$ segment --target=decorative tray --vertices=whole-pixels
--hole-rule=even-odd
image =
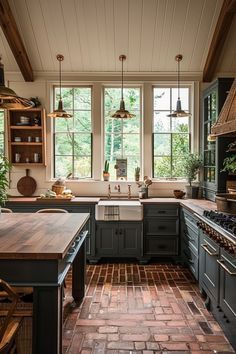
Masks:
[[[75,198],[75,196],[69,197],[65,197],[58,196],[54,197],[38,197],[35,199],[40,200],[51,202],[56,201],[70,201]]]

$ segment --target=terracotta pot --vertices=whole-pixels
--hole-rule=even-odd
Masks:
[[[109,181],[110,175],[110,173],[103,173],[103,180],[105,181]]]

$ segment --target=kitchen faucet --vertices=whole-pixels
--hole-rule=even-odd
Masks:
[[[119,194],[121,191],[119,183],[118,185],[115,185],[114,189],[118,191]]]
[[[109,183],[108,186],[108,196],[107,194],[108,199],[111,199],[111,187]]]
[[[128,184],[128,199],[131,199],[131,184]]]

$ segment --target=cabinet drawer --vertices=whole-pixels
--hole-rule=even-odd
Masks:
[[[199,244],[199,238],[198,233],[197,233],[190,227],[182,222],[181,225],[181,233],[183,238],[183,242],[185,243],[194,250],[195,254],[198,254]]]
[[[145,254],[148,255],[154,255],[152,256],[159,255],[178,255],[178,237],[174,236],[167,236],[163,237],[153,236],[149,236],[145,238]]]
[[[182,208],[181,219],[193,229],[196,231],[194,232],[198,232],[198,228],[197,224],[198,220],[197,217],[196,217],[192,214],[186,210]]]
[[[167,218],[169,219],[161,218],[145,218],[144,223],[144,233],[146,236],[159,235],[178,235],[179,233],[179,220],[176,218]]]
[[[179,214],[179,209],[178,205],[174,204],[173,205],[167,204],[147,204],[149,205],[144,205],[144,216],[168,216],[166,217],[173,216],[178,216]]]
[[[184,241],[183,246],[183,252],[182,250],[184,260],[187,264],[192,273],[197,280],[198,280],[198,271],[199,273],[198,264],[198,255],[195,254],[188,246]]]

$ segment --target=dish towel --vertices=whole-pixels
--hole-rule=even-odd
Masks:
[[[120,220],[120,213],[119,206],[105,206],[104,215],[104,220]]]

